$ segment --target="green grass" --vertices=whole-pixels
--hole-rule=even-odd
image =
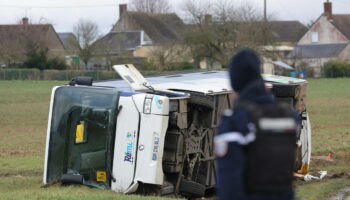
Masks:
[[[157,197],[142,197],[135,195],[123,195],[107,190],[91,189],[83,186],[69,187],[64,187],[54,186],[46,188],[41,188],[42,184],[42,180],[47,123],[51,89],[56,85],[60,85],[67,82],[49,81],[0,81],[0,178],[0,199],[58,199],[62,200],[67,199],[124,199],[128,200],[137,199],[147,199],[145,200],[160,199]]]
[[[336,162],[316,161],[312,161],[311,166],[311,171],[315,172],[319,170],[326,170],[330,174],[345,172],[349,172],[350,160],[350,87],[349,89],[350,79],[310,79],[309,83],[307,104],[312,128],[312,155],[323,156],[327,156],[330,152],[335,161]],[[345,179],[326,179],[321,181],[316,181],[308,183],[302,182],[297,182],[297,196],[309,200],[323,199],[337,192],[338,190],[350,185],[350,181]]]
[[[349,180],[347,179],[335,179],[331,180],[326,180],[308,183],[302,182],[298,182],[299,186],[298,187],[298,192],[297,196],[301,199],[310,200],[322,200],[330,196],[340,190],[348,186],[349,186]]]
[[[312,143],[313,145],[313,155],[322,155],[327,156],[330,152],[336,160],[349,158],[350,154],[350,112],[350,87],[349,89],[350,79],[312,79],[314,80],[309,80],[310,84],[308,96],[308,111],[310,116],[313,133]]]
[[[107,190],[92,189],[85,187],[64,187],[54,186],[46,188],[41,188],[48,112],[51,90],[53,86],[62,84],[67,82],[49,81],[0,81],[0,199],[160,199],[156,197],[144,197],[129,195],[123,195]],[[327,156],[330,152],[335,160],[334,164],[318,160],[311,163],[311,171],[326,170],[330,173],[349,172],[350,158],[350,79],[310,79],[309,83],[308,98],[308,109],[313,129],[313,155]],[[296,182],[297,196],[306,200],[323,199],[350,184],[349,180],[341,179],[328,179],[308,183],[300,181]]]
[[[45,199],[70,200],[75,199],[79,200],[84,199],[90,200],[101,199],[116,199],[135,200],[140,199],[155,200],[160,198],[154,197],[143,197],[136,195],[121,195],[109,190],[94,189],[86,187],[78,186],[72,186],[64,187],[56,185],[48,188],[41,188],[42,181],[41,177],[37,176],[25,176],[23,177],[19,176],[14,177],[2,177],[0,180],[0,199],[7,199],[11,200],[16,199]]]

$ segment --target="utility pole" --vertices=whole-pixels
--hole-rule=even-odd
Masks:
[[[263,39],[262,41],[265,46],[267,43],[267,3],[266,1],[268,0],[264,0],[264,16],[263,29],[262,31]]]
[[[264,21],[267,21],[267,4],[266,0],[264,0]]]

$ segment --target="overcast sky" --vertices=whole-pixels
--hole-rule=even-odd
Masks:
[[[0,24],[10,24],[15,23],[24,16],[29,17],[32,22],[51,23],[53,24],[57,32],[66,32],[71,31],[74,24],[80,19],[88,19],[97,23],[102,33],[108,32],[113,24],[117,21],[119,14],[118,4],[127,3],[129,0],[0,0]],[[268,13],[273,15],[276,19],[283,20],[298,20],[305,24],[319,17],[323,10],[323,2],[327,0],[267,0]],[[339,14],[350,13],[350,0],[332,0],[333,4],[333,12]],[[231,0],[238,4],[242,2],[247,1],[254,4],[263,13],[263,0]],[[181,3],[187,0],[170,0],[173,6],[173,10],[181,15]]]

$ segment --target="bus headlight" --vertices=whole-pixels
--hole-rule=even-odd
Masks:
[[[143,112],[146,114],[150,114],[151,112],[152,103],[153,97],[146,97],[145,99]]]

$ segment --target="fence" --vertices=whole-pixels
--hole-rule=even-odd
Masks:
[[[73,70],[49,70],[27,69],[0,69],[0,80],[59,80],[66,81],[70,80],[75,77],[80,76],[87,76],[92,77],[96,80],[103,80],[120,79],[119,75],[113,71],[95,71]],[[183,71],[142,71],[141,73],[145,76],[170,75],[171,74],[191,72],[197,71],[199,70],[185,70]]]
[[[0,69],[0,80],[70,80],[75,77],[80,76],[89,76],[94,78],[94,80],[104,80],[115,79],[119,78],[118,74],[114,72],[110,71],[91,71],[69,70],[43,70],[41,71],[37,69]]]

